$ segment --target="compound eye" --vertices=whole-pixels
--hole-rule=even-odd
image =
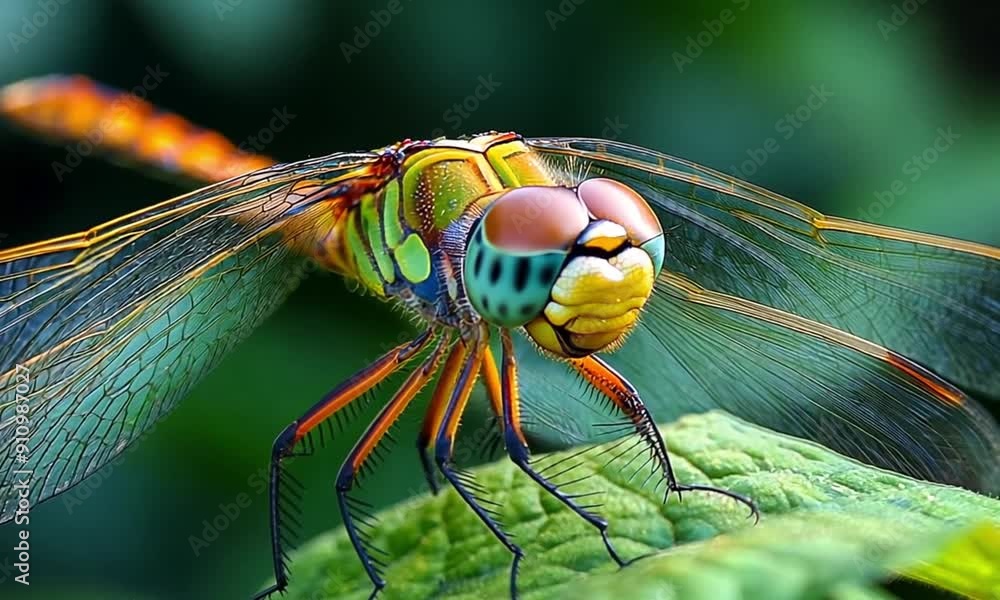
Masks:
[[[644,199],[636,192],[622,183],[606,178],[597,178],[584,181],[577,187],[577,194],[595,217],[617,223],[624,227],[634,245],[638,246],[661,234],[662,230],[658,219]]]
[[[587,226],[589,218],[586,209],[572,190],[560,187],[528,186],[514,189],[505,193],[490,206],[483,218],[485,239],[496,248],[514,252],[535,252],[567,249],[572,246],[580,232]]]
[[[588,211],[572,189],[557,187],[527,186],[506,191],[488,207],[483,217],[472,227],[468,241],[463,275],[467,296],[478,312],[491,323],[506,327],[519,327],[541,314],[562,265],[581,232],[588,227],[589,219]]]
[[[577,194],[592,214],[598,219],[602,219],[621,225],[627,233],[632,245],[643,248],[653,259],[655,272],[659,272],[663,262],[664,250],[663,232],[659,220],[643,197],[629,187],[615,180],[604,178],[596,178],[584,181],[577,187]]]

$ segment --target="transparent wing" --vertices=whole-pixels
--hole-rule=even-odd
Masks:
[[[611,360],[644,393],[656,418],[668,419],[684,413],[720,408],[773,428],[809,438],[870,462],[922,477],[993,490],[999,489],[1000,436],[995,421],[968,396],[920,365],[925,364],[950,381],[991,398],[1000,397],[1000,251],[987,246],[827,217],[789,200],[693,164],[633,146],[597,140],[549,139],[529,143],[548,157],[553,168],[570,176],[606,176],[628,183],[651,202],[667,234],[667,260],[656,291],[637,331]],[[524,379],[526,387],[537,386],[539,411],[557,440],[574,441],[599,417],[582,410],[567,416],[550,398],[579,388],[542,362],[531,361],[537,368]]]
[[[67,489],[109,461],[175,405],[193,385],[287,296],[305,271],[307,246],[335,218],[341,182],[365,173],[377,157],[371,154],[342,154],[269,168],[222,182],[78,234],[0,252],[0,523],[12,518],[17,499],[15,471],[32,473],[31,504]],[[27,429],[18,429],[18,405],[29,407]]]

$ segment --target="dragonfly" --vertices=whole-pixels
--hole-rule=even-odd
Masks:
[[[870,464],[929,480],[995,493],[1000,490],[1000,429],[980,401],[1000,398],[1000,248],[829,216],[767,190],[679,158],[617,141],[581,138],[531,138],[497,131],[459,139],[407,140],[370,151],[342,153],[286,163],[242,151],[222,136],[136,98],[78,76],[52,76],[14,83],[0,90],[0,113],[24,129],[52,140],[90,141],[107,155],[201,184],[199,189],[75,234],[0,251],[0,521],[70,488],[110,461],[175,406],[226,353],[283,302],[312,264],[337,273],[371,296],[403,307],[422,329],[341,383],[277,435],[269,463],[271,549],[275,581],[258,599],[288,587],[284,501],[298,490],[286,467],[312,435],[394,373],[407,374],[347,455],[336,477],[336,498],[348,536],[377,594],[387,584],[365,536],[366,506],[353,495],[393,425],[426,386],[431,396],[415,445],[432,491],[441,475],[511,554],[510,593],[516,597],[518,564],[525,554],[453,461],[456,435],[475,385],[481,381],[503,450],[522,472],[594,527],[614,560],[623,565],[604,517],[535,465],[532,446],[566,446],[589,440],[613,418],[612,434],[637,438],[666,493],[716,492],[759,512],[752,499],[731,490],[677,480],[656,422],[718,408],[773,429],[811,439]],[[16,484],[24,472],[32,474],[29,493]],[[30,430],[30,447],[19,433]]]

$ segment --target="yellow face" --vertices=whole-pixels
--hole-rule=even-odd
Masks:
[[[619,345],[637,322],[641,310],[652,292],[656,274],[651,256],[640,248],[628,247],[609,257],[585,256],[573,257],[564,267],[552,289],[551,296],[541,315],[525,325],[526,330],[541,347],[560,356],[579,356],[602,350],[610,350]]]
[[[652,291],[663,262],[664,238],[658,219],[643,198],[632,189],[613,180],[597,178],[584,181],[575,188],[550,186],[522,187],[503,193],[487,210],[471,233],[465,280],[470,300],[486,320],[503,327],[523,326],[538,346],[557,356],[570,358],[616,348],[634,327]]]

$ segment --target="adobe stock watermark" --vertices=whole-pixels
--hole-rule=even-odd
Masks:
[[[235,174],[244,166],[248,158],[259,155],[275,140],[277,134],[283,132],[297,115],[290,112],[286,105],[279,108],[273,108],[271,112],[272,116],[265,127],[260,128],[257,132],[244,138],[237,146],[238,151],[226,164],[222,172]]]
[[[810,86],[810,94],[800,105],[777,120],[774,126],[775,131],[785,141],[792,139],[805,123],[835,95],[827,89],[825,84]],[[768,162],[770,156],[780,151],[781,147],[777,137],[768,137],[759,147],[747,149],[746,153],[749,158],[738,165],[730,165],[730,172],[737,177],[746,179],[753,175]]]
[[[122,94],[113,101],[110,108],[111,116],[104,118],[79,141],[74,144],[65,145],[66,154],[62,162],[53,161],[51,165],[56,178],[60,182],[83,162],[83,158],[89,156],[104,143],[108,136],[116,134],[118,128],[134,118],[134,113],[142,114],[136,109],[142,105],[149,92],[156,89],[170,73],[163,70],[158,63],[154,66],[147,66],[140,85],[135,86],[126,94]]]
[[[522,233],[532,226],[540,218],[546,216],[546,210],[552,201],[552,196],[548,194],[534,195],[522,205],[511,217],[512,225],[518,233]],[[601,132],[602,139],[612,141],[618,139],[629,125],[621,121],[620,117],[616,116],[613,119],[609,117],[604,119],[605,125]]]
[[[914,14],[925,4],[927,0],[904,0],[903,2],[892,5],[892,10],[888,19],[879,19],[876,24],[881,35],[886,42],[889,38],[890,34],[897,32],[901,27],[905,25]]]
[[[552,31],[556,31],[559,24],[567,21],[569,17],[573,15],[576,11],[577,7],[583,4],[586,0],[560,0],[555,10],[549,9],[545,11],[544,15]]]
[[[442,113],[442,120],[450,126],[451,131],[457,132],[463,123],[487,100],[491,97],[502,84],[502,82],[494,80],[494,75],[491,73],[486,76],[479,76],[477,80],[478,84],[470,95],[455,103]],[[446,135],[444,128],[436,128],[431,133],[431,138],[434,139]]]
[[[165,413],[151,423],[149,427],[123,450],[99,469],[90,474],[60,496],[67,514],[72,515],[78,506],[83,505],[104,482],[108,480],[115,469],[124,463],[128,455],[141,446],[143,442],[155,432],[161,421],[165,419],[169,413]]]
[[[202,528],[199,536],[193,534],[188,536],[188,542],[195,557],[199,557],[203,550],[207,549],[211,544],[218,540],[221,535],[242,513],[245,509],[252,505],[255,498],[263,494],[268,490],[269,478],[269,470],[265,467],[261,467],[247,478],[246,483],[253,493],[241,492],[236,495],[232,502],[218,504],[219,512],[209,519],[205,519],[201,521]]]
[[[286,105],[279,109],[273,107],[272,112],[273,116],[269,121],[267,126],[258,130],[255,135],[250,135],[238,145],[238,149],[246,154],[263,151],[265,147],[274,141],[275,134],[284,131],[287,125],[298,116],[289,111]],[[248,148],[253,147],[253,151]]]
[[[896,199],[908,191],[906,182],[915,183],[948,151],[961,136],[950,127],[938,127],[937,135],[933,141],[919,153],[913,155],[902,164],[900,169],[905,178],[898,178],[892,181],[887,190],[875,190],[873,193],[876,199],[866,209],[862,209],[859,214],[861,220],[870,221],[880,218],[886,210],[893,206]]]
[[[894,557],[898,556],[901,550],[906,548],[905,538],[902,534],[892,529],[887,529],[881,534],[861,543],[860,552],[855,553],[855,568],[862,574],[868,575],[879,574],[878,580],[884,583],[888,583],[900,577],[889,568]]]
[[[229,13],[233,12],[239,7],[243,5],[244,0],[213,0],[213,7],[216,13],[217,18],[221,21],[225,21],[226,15]]]
[[[17,535],[18,543],[12,547],[17,556],[14,566],[19,573],[13,579],[23,585],[30,586],[30,527],[31,494],[33,479],[33,471],[27,466],[30,460],[32,431],[28,398],[32,385],[32,376],[28,367],[18,362],[14,371],[15,391],[14,404],[15,408],[13,420],[15,427],[11,447],[15,460],[22,467],[12,470],[13,481],[11,488],[11,496],[16,492],[18,498],[14,521],[20,528]]]
[[[694,35],[690,35],[685,38],[687,43],[683,53],[676,51],[672,53],[672,58],[679,73],[683,73],[685,68],[699,58],[710,45],[725,32],[727,26],[735,23],[738,15],[733,9],[727,8],[721,10],[717,18],[702,20],[703,29]],[[745,11],[751,4],[750,0],[731,0],[739,12]]]
[[[341,42],[339,46],[346,63],[350,64],[354,56],[360,54],[391,22],[394,16],[401,14],[404,8],[401,0],[389,0],[383,9],[369,11],[372,18],[360,26],[354,26],[354,36],[350,41],[354,43]]]
[[[20,52],[20,48],[28,43],[60,13],[62,7],[69,4],[72,0],[37,0],[38,10],[34,11],[31,15],[22,17],[20,31],[10,31],[7,36],[13,51],[16,54]]]
[[[629,125],[621,121],[617,114],[613,119],[609,117],[604,119],[605,126],[601,132],[601,137],[604,139],[613,141],[619,139],[623,131],[629,127]]]
[[[5,554],[2,561],[0,564],[0,584],[6,583],[10,577],[18,571],[11,559],[10,555]]]

